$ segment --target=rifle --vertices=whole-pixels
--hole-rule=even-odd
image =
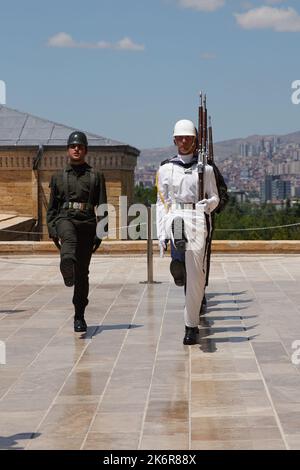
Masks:
[[[204,156],[208,155],[207,154],[207,138],[208,134],[207,129],[207,106],[206,93],[204,96],[203,116],[203,146]]]
[[[207,119],[207,114],[206,95],[204,95],[204,99],[202,101],[202,92],[200,92],[200,105],[198,109],[198,168],[198,178],[199,184],[198,197],[199,201],[205,198],[204,189],[204,170],[206,162],[208,158],[207,153],[208,149],[207,142],[208,138]]]
[[[214,163],[214,157],[213,142],[212,127],[211,120],[211,116],[209,116],[209,126],[208,133],[209,131],[208,140],[208,155],[207,162],[210,164]]]

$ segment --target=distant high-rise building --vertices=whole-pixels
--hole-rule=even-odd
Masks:
[[[285,200],[291,197],[291,181],[287,181],[280,179],[280,176],[276,175],[267,175],[264,180],[261,184],[260,198],[262,202],[265,202],[274,200],[278,200],[280,201]]]
[[[280,138],[276,136],[273,136],[273,140],[272,144],[273,150],[274,153],[278,151],[280,143]]]
[[[286,181],[279,179],[277,179],[272,182],[272,199],[275,200],[281,200],[279,201],[285,200],[291,197],[291,183],[290,181]]]
[[[262,202],[272,201],[272,184],[275,179],[279,179],[279,177],[271,175],[266,175],[264,180],[261,184],[260,191],[260,197]]]
[[[294,196],[296,197],[300,197],[300,186],[296,186],[294,189]]]
[[[239,150],[240,156],[245,157],[249,156],[248,155],[248,143],[244,142],[243,141],[240,145],[240,149]]]
[[[248,156],[251,157],[256,155],[256,150],[254,145],[249,143],[248,150]]]
[[[269,141],[265,141],[264,144],[264,149],[269,159],[270,158],[272,157],[272,143]]]

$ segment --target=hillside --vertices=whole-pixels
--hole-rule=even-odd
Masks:
[[[214,144],[215,161],[221,161],[228,157],[238,155],[239,144],[248,142],[253,144],[257,143],[262,139],[269,139],[274,137],[274,135],[253,135],[246,138],[238,138],[219,142]],[[158,166],[160,162],[176,154],[176,146],[168,146],[170,147],[146,149],[141,150],[140,156],[138,159],[138,167],[142,167],[146,164],[151,164]],[[275,135],[275,137],[279,137],[282,144],[289,144],[291,143],[300,144],[300,131],[295,132],[284,135]]]

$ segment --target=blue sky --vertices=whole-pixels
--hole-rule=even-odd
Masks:
[[[300,2],[292,0],[93,0],[78,1],[0,0],[0,79],[5,81],[7,89],[7,106],[134,145],[139,148],[162,147],[172,144],[172,129],[175,121],[181,118],[190,118],[196,121],[199,89],[205,90],[208,96],[209,113],[212,115],[215,141],[257,134],[287,133],[300,129],[300,106],[291,103],[291,83],[300,78],[299,62],[300,26]]]

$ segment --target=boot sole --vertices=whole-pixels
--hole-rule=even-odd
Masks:
[[[192,340],[187,340],[185,341],[184,339],[183,344],[186,345],[194,345],[199,343],[195,340],[196,341]]]

